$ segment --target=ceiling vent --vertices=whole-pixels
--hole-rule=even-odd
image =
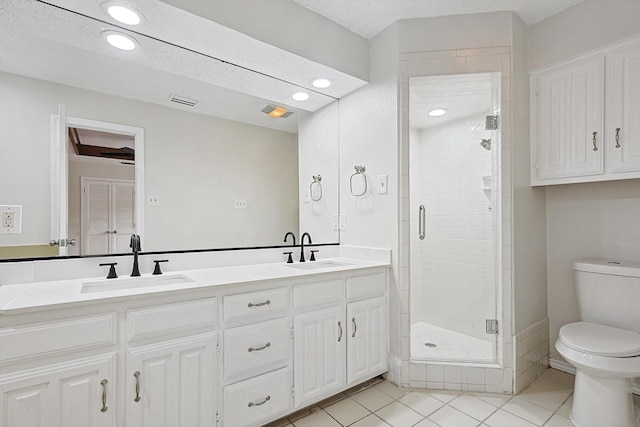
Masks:
[[[293,113],[292,111],[288,111],[286,108],[277,106],[267,105],[265,107],[261,109],[262,112],[274,118],[286,118],[292,115]]]
[[[172,94],[171,94],[168,101],[172,102],[191,107],[195,106],[198,102],[197,100],[178,95]]]

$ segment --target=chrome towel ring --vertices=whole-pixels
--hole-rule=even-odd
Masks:
[[[355,173],[351,175],[350,182],[350,191],[352,195],[357,197],[366,194],[367,190],[367,181],[365,173],[365,166],[361,166],[355,165]],[[364,187],[363,191],[359,193],[355,193],[353,188],[354,178],[358,179],[356,178],[361,175],[361,179],[364,183],[363,187]]]
[[[322,198],[322,186],[321,182],[322,178],[320,174],[312,176],[313,180],[311,184],[310,183],[309,193],[312,201],[320,201]]]

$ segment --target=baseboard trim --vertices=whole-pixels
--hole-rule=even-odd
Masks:
[[[574,375],[576,371],[575,367],[574,367],[563,360],[550,359],[550,366],[555,369]],[[640,383],[639,385],[637,380],[631,384],[631,392],[637,395],[640,395]]]

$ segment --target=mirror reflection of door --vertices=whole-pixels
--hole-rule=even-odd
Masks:
[[[129,236],[136,232],[135,161],[135,145],[133,136],[73,127],[69,127],[68,162],[68,227],[69,237],[76,240],[76,247],[68,247],[69,255],[92,255],[128,252]]]
[[[81,177],[81,229],[80,250],[82,255],[122,253],[128,251],[129,237],[136,232],[134,208],[135,203],[134,180],[122,180]]]

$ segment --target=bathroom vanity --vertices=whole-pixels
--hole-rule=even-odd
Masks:
[[[387,291],[388,264],[338,258],[303,264],[268,264],[204,269],[167,273],[161,276],[43,282],[0,287],[0,353],[1,427],[72,426],[259,426],[339,392],[388,370]]]

